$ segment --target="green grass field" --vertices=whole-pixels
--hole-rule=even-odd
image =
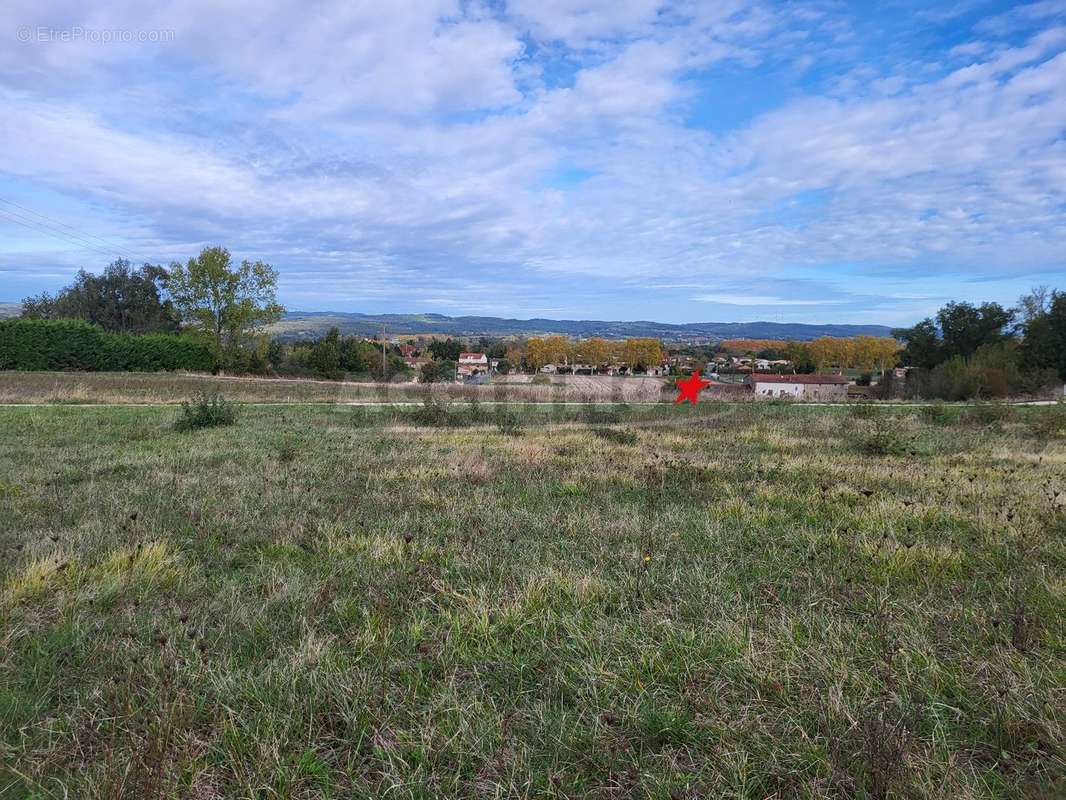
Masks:
[[[1060,798],[1065,795],[1066,456],[1061,408],[849,409],[707,403],[694,408],[530,410],[373,410],[323,406],[245,407],[234,426],[177,433],[174,407],[0,407],[0,798],[697,797]]]

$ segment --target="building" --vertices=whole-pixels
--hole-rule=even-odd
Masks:
[[[838,375],[820,375],[816,374],[786,375],[753,373],[745,378],[745,384],[751,388],[755,397],[788,398],[802,400],[843,401],[847,399],[848,379]]]
[[[479,375],[488,374],[490,365],[487,355],[483,353],[467,352],[461,352],[457,364],[457,376],[461,379],[472,376]]]

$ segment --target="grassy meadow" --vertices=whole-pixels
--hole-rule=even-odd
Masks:
[[[775,404],[701,404],[696,407],[525,409],[244,406],[234,426],[177,432],[175,407],[0,407],[0,798],[699,798],[1060,798],[1066,795],[1066,581],[1066,444],[1062,408],[821,408]]]
[[[223,392],[228,398],[245,403],[418,403],[430,395],[453,401],[479,399],[483,401],[536,402],[671,402],[676,392],[664,389],[666,380],[646,377],[537,376],[537,383],[528,375],[498,376],[491,385],[423,384],[404,380],[392,383],[236,376],[215,376],[199,373],[75,372],[0,371],[0,404],[176,404],[192,395],[203,392]]]

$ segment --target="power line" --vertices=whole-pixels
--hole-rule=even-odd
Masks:
[[[68,245],[74,245],[104,256],[113,258],[115,253],[98,246],[64,233],[42,227],[32,221],[17,215],[5,209],[0,209],[0,219],[18,224],[36,233],[48,235],[61,241]]]
[[[135,261],[129,253],[119,248],[110,249],[78,234],[68,233],[54,226],[43,223],[16,212],[0,207],[0,218],[16,223],[36,232],[51,236],[62,241],[94,252],[113,259],[116,255]]]
[[[59,220],[53,218],[22,205],[4,197],[0,197],[0,202],[13,206],[40,218],[53,226],[58,226],[69,230],[81,238],[97,241],[108,249],[112,249],[121,253],[125,253],[129,258],[129,254],[124,248],[113,242],[98,236],[80,230]]]

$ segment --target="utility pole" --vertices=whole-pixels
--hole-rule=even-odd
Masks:
[[[382,324],[382,381],[387,383],[387,377],[386,373],[387,367],[387,360],[386,349],[387,345],[386,330],[386,326],[384,322]]]

